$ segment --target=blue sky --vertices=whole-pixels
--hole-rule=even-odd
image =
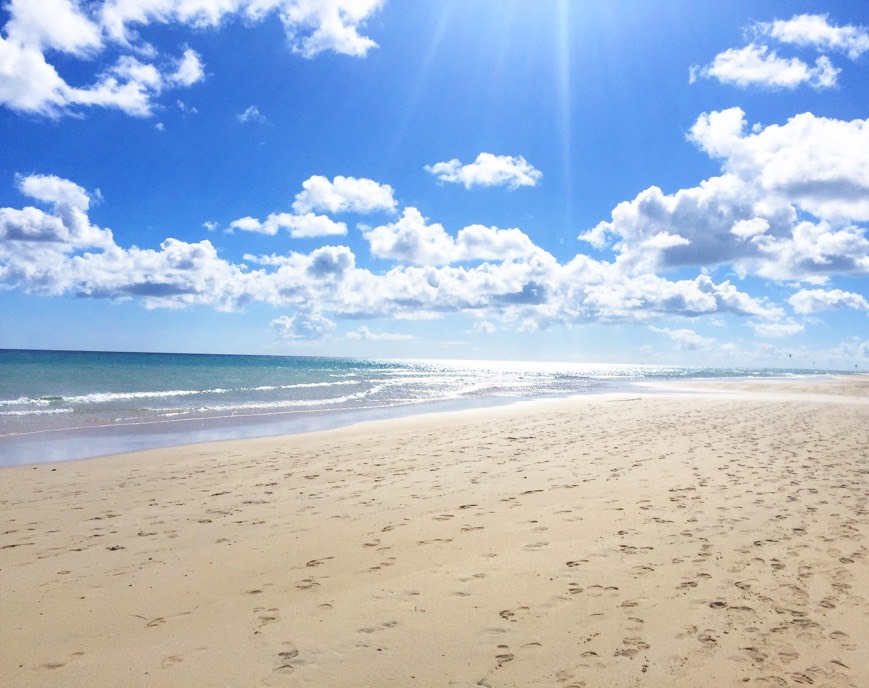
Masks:
[[[0,23],[0,347],[545,360],[863,369],[869,366],[869,6],[864,2],[453,0],[3,0]]]

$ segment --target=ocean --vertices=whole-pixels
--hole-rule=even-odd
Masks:
[[[316,357],[12,350],[0,350],[0,466],[70,460],[144,449],[227,439],[298,433],[423,412],[497,405],[517,400],[616,391],[639,381],[700,378],[793,376],[837,372],[820,370],[697,368],[668,366],[466,361],[387,361]]]

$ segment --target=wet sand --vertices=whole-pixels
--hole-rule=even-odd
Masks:
[[[320,433],[199,445],[84,461],[0,469],[0,686],[611,686],[868,686],[869,682],[869,378],[789,383],[708,383],[692,393],[604,395],[378,422]]]

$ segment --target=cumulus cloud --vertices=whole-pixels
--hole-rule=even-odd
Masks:
[[[51,175],[30,175],[17,177],[17,187],[23,195],[52,207],[49,213],[31,206],[18,210],[10,208],[0,208],[0,238],[4,243],[4,247],[16,246],[18,242],[35,246],[41,245],[45,251],[57,252],[94,247],[105,247],[113,245],[113,239],[110,231],[98,228],[90,223],[87,213],[90,203],[90,198],[85,189],[70,181]]]
[[[334,323],[322,315],[315,313],[309,314],[297,313],[291,316],[284,315],[272,320],[271,324],[281,338],[291,340],[315,340],[322,339],[335,327]]]
[[[672,329],[649,326],[652,331],[666,336],[673,340],[676,344],[678,349],[685,350],[696,350],[708,348],[715,343],[715,339],[702,336],[691,329],[685,328]]]
[[[869,32],[866,27],[850,25],[840,26],[830,25],[828,15],[818,15],[804,14],[795,16],[788,20],[777,20],[766,23],[758,23],[755,28],[758,33],[769,36],[783,43],[814,47],[820,50],[834,50],[844,53],[852,60],[858,59],[864,52],[869,51]]]
[[[386,0],[106,0],[97,12],[102,28],[116,41],[132,43],[138,39],[137,28],[152,24],[180,24],[200,28],[214,28],[231,16],[239,16],[250,22],[260,21],[272,14],[277,14],[281,21],[292,49],[305,57],[313,57],[325,51],[361,57],[377,44],[373,40],[359,33],[369,17],[382,7]]]
[[[418,209],[411,207],[404,209],[402,217],[393,223],[363,230],[363,235],[369,243],[372,256],[424,265],[428,264],[435,265],[450,263],[454,254],[454,243],[441,224],[428,224]]]
[[[335,221],[324,215],[314,214],[313,210],[335,213],[350,212],[355,213],[392,212],[396,205],[391,186],[368,179],[337,176],[330,182],[326,177],[315,175],[303,182],[303,190],[296,195],[293,205],[293,213],[271,213],[264,221],[247,215],[230,223],[229,230],[237,230],[274,235],[281,229],[286,229],[293,238],[306,238],[347,235],[347,224]],[[248,121],[260,113],[250,114],[256,108],[252,106],[238,119]]]
[[[489,331],[494,322],[522,329],[544,329],[566,323],[599,322],[637,322],[651,324],[670,317],[691,318],[728,313],[776,325],[785,320],[782,308],[747,294],[728,281],[717,282],[707,275],[674,281],[650,272],[631,273],[618,264],[578,255],[564,264],[535,245],[522,232],[472,225],[452,236],[436,223],[429,224],[419,211],[410,207],[396,223],[383,226],[383,231],[367,230],[372,250],[392,263],[379,272],[360,267],[352,250],[345,246],[321,246],[308,253],[295,252],[262,256],[244,255],[244,263],[236,264],[223,258],[210,240],[191,243],[167,237],[157,249],[117,246],[110,231],[93,226],[88,216],[93,194],[68,180],[46,175],[18,178],[19,190],[42,207],[0,208],[0,285],[28,292],[118,300],[136,299],[148,307],[182,308],[196,303],[227,311],[257,302],[292,309],[297,315],[277,319],[276,329],[291,339],[322,335],[330,330],[328,314],[338,317],[434,317],[450,313],[466,313]],[[259,232],[267,222],[242,217],[235,228]],[[762,228],[742,232],[751,237]],[[271,218],[277,228],[281,219]]]
[[[359,33],[369,17],[382,7],[386,0],[322,0],[318,3],[307,0],[284,0],[284,2],[272,2],[280,5],[280,16],[294,51],[309,59],[325,51],[330,51],[351,56],[364,57],[370,49],[378,45],[370,38]],[[261,0],[257,5],[268,5],[268,0]]]
[[[303,182],[303,190],[296,195],[292,208],[298,213],[306,213],[313,210],[318,210],[331,213],[351,212],[364,214],[379,211],[393,212],[396,206],[392,187],[387,184],[381,184],[371,179],[337,176],[331,182],[325,177],[316,174]]]
[[[869,120],[861,119],[846,121],[803,113],[790,118],[783,126],[775,124],[757,128],[748,133],[744,113],[739,107],[722,111],[702,114],[691,128],[689,138],[711,156],[722,160],[725,170],[754,185],[763,193],[782,197],[819,218],[836,221],[849,220],[862,221],[869,219]]]
[[[503,155],[499,156],[485,152],[479,154],[474,162],[464,165],[457,159],[425,166],[425,170],[436,177],[439,181],[463,184],[467,190],[475,186],[505,186],[512,191],[522,186],[535,186],[542,177],[542,173],[531,165],[521,156],[516,157]]]
[[[796,279],[823,283],[829,276],[839,274],[869,274],[869,242],[863,229],[852,226],[836,230],[826,223],[801,222],[794,227],[791,236],[786,238],[766,237],[756,243],[762,256],[743,261],[742,266],[762,276],[778,280]]]
[[[693,67],[690,72],[690,82],[695,82],[697,78],[714,78],[723,83],[742,87],[757,86],[792,89],[806,83],[816,89],[835,87],[840,70],[834,67],[827,56],[819,56],[812,67],[797,57],[783,58],[763,45],[751,44],[741,49],[729,49],[716,56],[711,64],[701,68]]]
[[[39,48],[16,40],[13,34],[4,38],[0,37],[0,102],[16,110],[54,117],[76,111],[78,106],[86,107],[95,106],[116,108],[130,115],[143,117],[151,114],[154,98],[170,86],[187,85],[186,80],[193,78],[191,63],[193,53],[183,60],[174,72],[152,64],[142,62],[132,55],[123,55],[110,67],[97,75],[93,84],[85,87],[75,87],[63,80]]]
[[[204,78],[204,69],[199,54],[191,49],[186,49],[183,54],[177,65],[175,72],[171,74],[169,78],[171,82],[180,86],[188,87],[196,83]]]
[[[84,13],[79,3],[71,0],[41,0],[37,2],[30,0],[11,0],[5,5],[10,17],[5,27],[5,35],[41,51],[46,49],[59,51],[78,56],[85,56],[102,48],[102,42],[100,26]]]
[[[53,117],[79,113],[87,107],[115,108],[133,116],[145,117],[153,113],[156,98],[169,89],[189,87],[205,78],[201,56],[189,47],[178,57],[160,55],[142,36],[154,24],[218,29],[223,20],[235,16],[252,23],[276,13],[282,22],[292,50],[310,59],[326,50],[362,58],[376,43],[359,32],[368,20],[386,0],[104,0],[85,4],[74,0],[12,0],[6,5],[9,17],[0,36],[0,103],[14,110]],[[113,66],[96,73],[87,85],[69,83],[58,74],[54,60],[59,57],[92,64],[114,62]]]
[[[832,309],[847,308],[869,311],[869,302],[863,295],[836,289],[830,290],[815,289],[811,290],[802,290],[792,295],[788,300],[796,313],[809,314]]]
[[[689,266],[733,265],[739,275],[756,274],[779,280],[794,279],[823,280],[834,274],[866,274],[869,270],[869,240],[859,223],[869,219],[869,127],[866,120],[845,121],[818,117],[808,113],[795,116],[782,125],[748,128],[741,108],[701,114],[688,136],[700,149],[721,161],[724,174],[668,195],[653,186],[613,209],[611,221],[604,221],[578,237],[598,247],[612,245],[622,269],[633,274]],[[800,220],[808,212],[820,221]]]
[[[372,228],[363,228],[363,235],[369,242],[372,256],[423,265],[440,265],[463,261],[500,260],[528,257],[542,251],[533,244],[530,238],[518,229],[501,229],[479,225],[471,225],[460,230],[455,238],[448,234],[441,224],[428,224],[419,210],[413,207],[404,208],[403,216],[393,223]]]
[[[869,33],[865,27],[849,25],[841,27],[829,24],[827,15],[802,14],[789,19],[755,23],[750,31],[755,37],[753,42],[741,48],[731,48],[720,53],[706,66],[693,65],[690,69],[690,80],[693,84],[698,78],[713,78],[723,83],[745,88],[751,86],[793,89],[804,84],[819,89],[836,86],[840,69],[834,66],[827,55],[818,56],[813,67],[797,57],[781,57],[764,42],[769,39],[788,45],[815,48],[820,51],[833,50],[844,53],[851,59],[856,59],[869,49]]]
[[[147,307],[181,307],[195,303],[207,304],[219,309],[234,308],[249,301],[249,276],[244,270],[221,259],[213,245],[207,241],[191,244],[170,238],[165,240],[158,251],[133,247],[124,250],[116,244],[110,231],[93,225],[88,216],[90,196],[83,188],[69,181],[50,175],[31,175],[18,178],[18,187],[23,194],[51,208],[47,211],[29,205],[21,209],[0,208],[0,283],[34,293],[51,294],[69,293],[86,297],[120,299],[137,298]]]
[[[347,234],[347,225],[342,222],[336,222],[325,216],[308,213],[301,215],[297,215],[286,213],[272,213],[263,221],[249,216],[238,219],[230,223],[229,229],[260,233],[273,236],[281,229],[287,230],[293,238],[307,238],[329,236],[342,236]]]

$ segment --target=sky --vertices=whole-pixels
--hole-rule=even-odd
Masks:
[[[869,360],[869,2],[859,1],[580,0],[0,0],[0,348],[19,348],[519,360],[865,370]]]

